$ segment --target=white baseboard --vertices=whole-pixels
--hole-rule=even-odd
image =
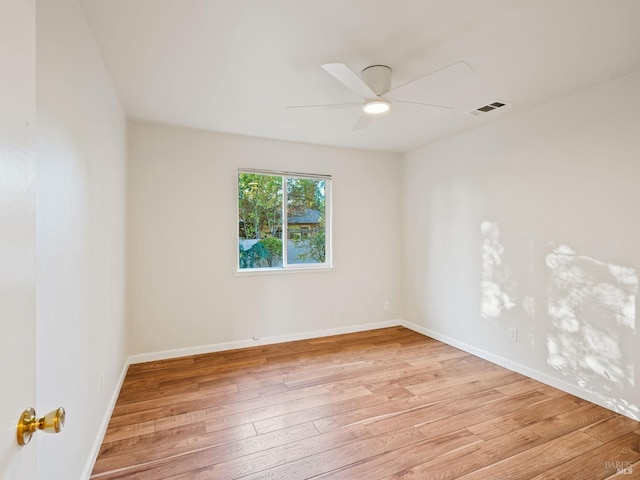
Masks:
[[[344,334],[397,326],[403,323],[399,320],[392,320],[380,322],[355,325],[322,330],[304,332],[282,335],[266,337],[258,339],[250,339],[184,348],[132,355],[128,358],[128,364],[133,364],[201,354],[217,352],[242,348],[316,338],[334,335]]]
[[[489,361],[493,363],[504,367],[510,370],[516,371],[516,363],[502,357],[460,341],[456,339],[432,330],[428,328],[406,321],[402,321],[401,325],[407,328],[444,343]]]
[[[425,327],[404,320],[399,323],[405,327],[469,353],[503,367],[550,386],[608,409],[626,416],[634,420],[640,420],[637,413],[632,410],[625,409],[618,405],[614,405],[604,402],[602,398],[583,389],[560,378],[552,376],[533,368],[491,353]]]
[[[122,386],[126,375],[129,363],[128,359],[123,366],[106,409],[91,450],[81,478],[84,480],[89,480],[99,453],[100,448],[110,420]]]

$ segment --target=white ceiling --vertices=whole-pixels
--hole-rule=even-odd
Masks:
[[[401,152],[524,110],[640,69],[640,0],[198,0],[80,0],[128,117],[149,121],[254,136],[331,145]],[[361,100],[319,67],[326,62],[344,62],[357,72],[372,64],[385,64],[393,69],[392,88],[460,60],[467,62],[475,73],[456,94],[454,111],[416,107],[387,113],[362,131],[350,130],[360,114],[359,108],[293,110],[284,108],[291,105],[357,102]],[[465,112],[497,99],[508,101],[511,105],[480,117],[472,117]]]

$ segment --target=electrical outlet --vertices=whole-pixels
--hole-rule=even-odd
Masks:
[[[384,309],[386,310],[390,309],[390,304],[389,300],[386,300],[384,303]]]
[[[509,331],[509,337],[511,341],[516,342],[517,342],[517,337],[518,332],[516,328],[510,328]]]
[[[346,310],[345,309],[344,303],[340,302],[338,306],[338,310],[341,314],[342,313]]]

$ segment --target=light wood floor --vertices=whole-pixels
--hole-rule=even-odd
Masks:
[[[505,369],[404,328],[398,327],[351,334],[133,365],[129,368],[91,479],[197,480],[212,479],[414,479],[577,479],[640,478],[640,423]]]

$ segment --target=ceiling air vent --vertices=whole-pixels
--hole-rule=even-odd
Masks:
[[[467,113],[471,115],[478,116],[489,112],[503,107],[509,104],[505,102],[501,101],[496,101],[480,107]]]

